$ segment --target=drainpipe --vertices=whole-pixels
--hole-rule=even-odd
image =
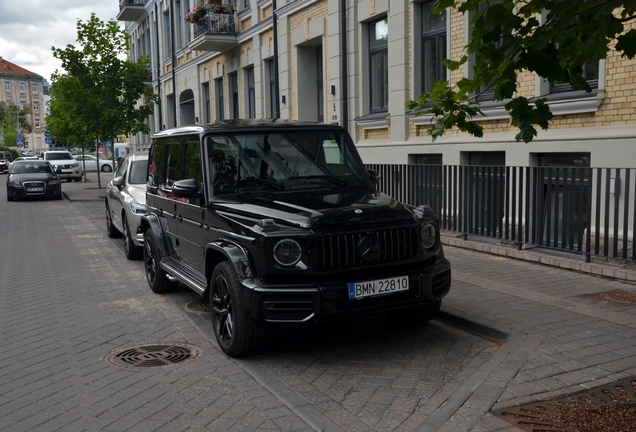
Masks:
[[[341,0],[341,40],[342,62],[342,68],[341,72],[342,78],[342,126],[348,131],[348,78],[347,55],[347,31],[346,0]]]
[[[276,97],[274,118],[280,118],[280,98],[279,75],[278,43],[277,16],[277,11],[276,0],[272,0],[272,18],[273,22],[274,56],[274,66],[275,84],[274,82],[275,89],[274,93]]]
[[[170,13],[170,21],[171,25],[170,32],[171,43],[172,59],[172,67],[171,65],[172,73],[173,95],[173,117],[174,127],[178,126],[177,125],[177,114],[176,91],[176,76],[175,67],[176,63],[175,46],[175,37],[174,33],[175,23],[174,21],[175,17],[174,0],[171,0]]]
[[[162,114],[161,90],[160,75],[161,69],[160,50],[159,46],[160,40],[159,36],[158,19],[158,4],[159,3],[155,2],[155,26],[156,46],[156,50],[157,84],[158,104],[158,117],[159,125],[158,130],[162,130],[163,125]]]

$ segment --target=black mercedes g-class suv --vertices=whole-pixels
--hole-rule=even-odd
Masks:
[[[147,212],[142,221],[144,236],[144,266],[148,282],[153,292],[162,293],[179,281],[209,300],[213,327],[220,347],[231,357],[257,352],[266,344],[268,323],[308,323],[366,314],[386,313],[396,320],[423,323],[433,318],[450,287],[450,264],[443,254],[437,218],[428,206],[411,207],[375,190],[378,174],[366,170],[347,131],[340,126],[279,120],[231,120],[200,126],[189,126],[163,131],[153,136],[149,158],[146,202]]]

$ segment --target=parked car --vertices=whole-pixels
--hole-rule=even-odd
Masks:
[[[6,183],[8,201],[13,201],[20,198],[26,198],[47,197],[60,200],[62,197],[60,176],[61,170],[53,167],[50,162],[39,160],[17,160],[12,163]]]
[[[166,130],[153,135],[148,165],[146,202],[147,214],[141,219],[144,238],[144,267],[149,286],[156,293],[166,293],[177,280],[209,300],[214,331],[220,348],[231,357],[257,352],[266,344],[268,325],[274,323],[295,325],[384,312],[399,322],[423,323],[434,317],[450,287],[451,267],[443,252],[439,234],[439,221],[429,206],[415,207],[401,203],[376,189],[379,173],[366,170],[347,131],[340,126],[276,120],[235,120]]]
[[[24,160],[36,160],[40,159],[36,156],[20,156],[8,164],[9,168],[13,163]]]
[[[11,163],[12,159],[11,153],[7,151],[0,151],[0,173],[5,173],[8,171],[10,163]]]
[[[145,200],[148,153],[130,153],[121,160],[112,180],[107,184],[105,201],[106,209],[106,224],[108,236],[112,238],[124,235],[124,250],[127,258],[131,260],[140,258],[142,254],[143,234],[140,229],[141,223],[141,218],[146,212]]]
[[[92,155],[73,155],[74,158],[81,163],[84,162],[84,168],[86,172],[95,172],[97,165],[97,158]],[[103,159],[100,157],[99,161],[100,171],[109,173],[113,171],[113,165],[111,160],[107,159]]]
[[[65,179],[68,181],[81,181],[83,174],[83,170],[78,161],[74,159],[70,152],[63,150],[56,150],[54,151],[47,151],[40,153],[39,159],[51,162],[54,167],[60,168],[61,172],[59,175],[61,179]]]

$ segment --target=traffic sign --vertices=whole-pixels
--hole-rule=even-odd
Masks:
[[[112,142],[110,141],[106,141],[105,144],[107,148],[111,148],[112,146]]]
[[[20,147],[23,146],[23,140],[21,139],[16,139],[16,145]]]
[[[23,138],[21,134],[18,134],[17,136],[17,140],[22,140],[22,138]]]
[[[52,138],[46,137],[45,140],[45,144],[52,145]]]
[[[48,138],[50,137],[50,133],[49,131],[45,131],[44,134],[45,137]]]

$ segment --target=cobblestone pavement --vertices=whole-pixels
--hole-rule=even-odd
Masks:
[[[462,431],[519,430],[489,412],[493,409],[548,399],[636,374],[636,309],[587,300],[579,296],[619,289],[636,294],[636,286],[621,281],[449,246],[445,251],[453,266],[453,286],[441,309],[445,314],[425,326],[399,327],[381,316],[305,328],[275,329],[265,353],[245,359],[229,359],[216,348],[208,315],[186,307],[198,297],[184,287],[161,297],[152,293],[147,286],[140,263],[125,260],[120,241],[105,237],[103,191],[94,188],[94,183],[64,183],[65,201],[7,203],[0,191],[1,244],[0,281],[0,430],[167,430],[231,430]],[[202,349],[202,356],[186,364],[130,371],[107,365],[101,359],[114,349],[137,344],[187,342]],[[468,320],[468,326],[456,326],[457,318]],[[543,255],[535,251],[529,259],[541,260]],[[600,266],[607,275],[612,266]]]

